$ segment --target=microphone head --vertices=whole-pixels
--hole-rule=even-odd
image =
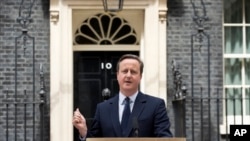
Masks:
[[[104,100],[108,100],[109,99],[111,95],[111,91],[107,88],[104,88],[102,91],[102,95],[104,99]]]
[[[132,121],[133,123],[134,137],[138,137],[139,135],[139,128],[138,121],[137,117],[133,117]]]

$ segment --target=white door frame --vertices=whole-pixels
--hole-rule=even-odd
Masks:
[[[50,141],[73,141],[73,128],[72,124],[73,106],[73,58],[72,35],[72,9],[76,8],[81,9],[103,9],[102,0],[50,0],[50,78]],[[144,92],[154,96],[163,98],[165,101],[167,98],[167,94],[166,90],[167,84],[167,62],[166,57],[167,53],[166,44],[166,32],[167,0],[124,0],[124,5],[123,9],[141,9],[145,11],[144,24],[144,33],[142,33],[142,38],[140,42],[140,56],[145,64],[144,72],[141,84],[141,90]]]

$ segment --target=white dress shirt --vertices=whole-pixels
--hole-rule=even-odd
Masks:
[[[120,92],[119,93],[119,104],[118,102],[119,106],[119,120],[121,124],[122,116],[125,104],[125,99],[127,97]],[[130,101],[130,107],[131,113],[134,105],[134,103],[136,98],[138,94],[138,90],[136,93],[130,96],[129,95]]]

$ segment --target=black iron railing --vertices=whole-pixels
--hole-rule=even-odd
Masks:
[[[15,53],[14,68],[14,83],[10,82],[11,86],[4,91],[4,96],[0,104],[3,110],[1,118],[5,120],[1,126],[4,130],[3,136],[1,136],[1,141],[40,141],[44,141],[44,108],[46,101],[46,97],[44,78],[44,73],[42,65],[40,67],[40,91],[35,89],[37,89],[36,83],[38,78],[36,75],[37,66],[35,48],[35,37],[32,37],[28,32],[29,26],[33,20],[31,16],[35,0],[26,1],[22,0],[20,4],[18,16],[17,21],[21,28],[21,34],[15,38],[15,48],[13,52]]]

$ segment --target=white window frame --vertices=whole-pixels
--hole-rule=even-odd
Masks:
[[[241,88],[242,90],[242,94],[243,102],[242,100],[243,108],[243,118],[242,115],[235,115],[237,116],[231,115],[226,115],[226,103],[224,99],[223,102],[223,122],[221,126],[220,127],[220,133],[223,134],[229,134],[230,132],[230,125],[234,124],[250,124],[250,115],[246,115],[245,110],[246,109],[245,105],[246,105],[244,100],[246,93],[245,95],[245,90],[246,88],[250,88],[250,85],[240,84],[242,85],[226,85],[223,77],[223,96],[225,99],[226,95],[225,90],[228,88]],[[245,19],[245,5],[244,1],[246,0],[242,0],[243,2],[242,6],[243,18],[243,22],[241,23],[224,23],[224,18],[223,21],[223,31],[225,27],[231,27],[235,26],[238,27],[242,27],[242,31],[243,37],[242,35],[243,47],[243,53],[241,54],[228,54],[224,53],[223,56],[223,72],[225,75],[225,64],[224,60],[228,58],[237,58],[241,59],[250,58],[250,53],[247,54],[246,51],[246,28],[247,26],[250,27],[250,23],[246,24]],[[242,66],[241,70],[242,75],[245,75],[245,69],[243,63]],[[224,40],[224,35],[225,33],[223,32],[223,52],[225,47]],[[243,76],[242,78],[242,82],[245,82],[245,78]]]

